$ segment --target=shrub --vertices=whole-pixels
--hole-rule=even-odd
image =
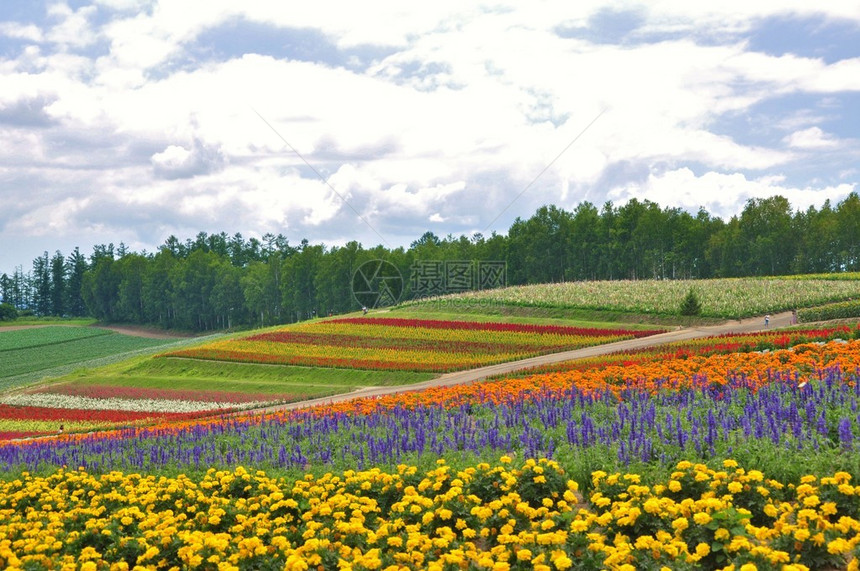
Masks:
[[[702,307],[697,295],[693,288],[691,287],[681,305],[680,310],[681,315],[688,316],[696,316],[701,314]]]
[[[14,320],[18,317],[18,313],[15,307],[8,303],[0,303],[0,321],[10,321]]]
[[[860,300],[849,300],[840,302],[830,303],[816,307],[801,309],[798,313],[799,320],[805,322],[823,321],[827,320],[860,317]]]

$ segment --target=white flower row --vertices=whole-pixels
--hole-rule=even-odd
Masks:
[[[763,314],[773,310],[816,305],[826,302],[860,296],[860,280],[728,278],[705,280],[662,280],[571,282],[556,284],[541,284],[475,291],[456,295],[452,299],[496,301],[521,304],[613,309],[631,311],[674,313],[691,286],[696,292],[706,315],[729,316]]]
[[[229,409],[237,407],[237,403],[229,403],[179,400],[151,399],[97,398],[47,393],[23,394],[8,395],[0,400],[0,404],[16,406],[24,406],[66,409],[99,410],[109,410],[139,412],[170,413],[181,413],[200,412],[214,410]],[[242,408],[248,408],[265,404],[263,401],[241,403]]]

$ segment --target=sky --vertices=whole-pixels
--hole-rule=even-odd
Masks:
[[[583,201],[621,205],[633,198],[696,212],[701,207],[725,220],[741,212],[748,200],[782,194],[797,210],[840,201],[860,188],[860,2],[654,0],[650,2],[441,0],[418,3],[385,0],[292,2],[257,0],[105,0],[55,2],[3,0],[0,4],[0,273],[29,268],[42,252],[69,254],[76,245],[87,256],[95,244],[124,243],[130,250],[154,252],[171,234],[183,241],[202,232],[255,237],[281,233],[295,246],[303,239],[336,247],[354,239],[366,246],[405,247],[429,230],[439,236],[505,233],[516,218],[526,219],[545,203],[572,210]]]

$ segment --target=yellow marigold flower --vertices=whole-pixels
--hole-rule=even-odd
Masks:
[[[520,549],[516,551],[516,556],[519,561],[531,561],[533,554],[529,549]]]
[[[559,570],[563,570],[567,569],[571,567],[573,562],[563,551],[558,551],[556,555],[553,556],[552,561],[553,565]]]
[[[735,468],[739,465],[738,464],[735,460],[731,459],[725,459],[722,464],[724,468]]]
[[[570,530],[575,533],[581,533],[586,532],[589,526],[587,522],[583,520],[574,520],[570,526]]]
[[[657,514],[662,510],[660,501],[656,498],[652,497],[645,501],[643,505],[643,509],[648,513],[653,514]]]
[[[728,484],[727,488],[730,493],[735,494],[739,493],[743,491],[743,485],[737,481],[733,481]]]
[[[716,530],[714,537],[718,541],[723,541],[727,539],[731,536],[728,530],[724,528],[720,528]]]
[[[695,550],[696,555],[700,558],[707,556],[711,551],[710,547],[707,543],[701,542],[696,545]]]
[[[793,535],[796,540],[802,542],[810,537],[810,533],[808,529],[804,528],[800,528],[795,531]]]
[[[808,496],[803,499],[803,505],[806,507],[813,507],[817,506],[820,502],[820,500],[817,495],[813,494],[813,495]]]
[[[673,479],[669,481],[668,486],[669,490],[676,493],[680,491],[681,491],[682,487],[681,483],[678,481]]]
[[[746,563],[740,567],[740,571],[757,571],[757,567],[755,564],[751,563]]]
[[[694,514],[693,518],[695,523],[699,525],[705,525],[709,523],[712,519],[708,513],[704,512],[699,512]]]
[[[681,532],[689,527],[689,521],[684,517],[680,517],[672,521],[672,526],[677,532]]]
[[[851,542],[847,541],[844,538],[840,537],[830,541],[827,545],[827,549],[829,553],[834,554],[838,554],[847,553],[852,550]]]

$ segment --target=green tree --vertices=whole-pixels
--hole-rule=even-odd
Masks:
[[[150,262],[144,255],[130,253],[116,261],[116,270],[120,277],[118,288],[117,313],[116,318],[121,321],[127,321],[135,323],[142,323],[146,321],[145,298],[143,292],[144,279]]]
[[[54,255],[51,259],[51,290],[50,294],[51,302],[51,308],[50,313],[55,316],[64,316],[67,312],[66,308],[67,294],[66,289],[67,275],[66,277],[67,270],[64,256],[60,251],[56,251]]]
[[[680,314],[684,316],[696,316],[701,314],[702,309],[701,304],[694,289],[691,287],[681,304],[680,309]]]
[[[67,272],[67,277],[65,290],[66,294],[66,310],[70,316],[80,317],[87,314],[87,308],[82,296],[82,288],[84,275],[88,268],[87,260],[81,253],[78,247],[75,248],[66,260]]]
[[[0,321],[11,321],[17,319],[18,315],[17,309],[11,304],[3,301],[0,305]]]
[[[33,287],[34,299],[32,308],[38,316],[46,316],[51,314],[52,287],[51,280],[51,269],[50,260],[47,250],[43,255],[33,261]]]
[[[836,209],[837,217],[838,245],[839,257],[838,268],[842,271],[855,271],[860,270],[860,196],[855,192],[851,192],[846,198],[838,204]]]
[[[739,219],[741,237],[747,248],[748,254],[744,268],[744,275],[783,275],[789,273],[795,254],[797,240],[792,227],[792,213],[788,200],[780,196],[775,196],[763,199],[749,199]]]
[[[119,287],[122,277],[117,270],[116,263],[112,256],[100,255],[95,257],[92,268],[84,275],[81,288],[82,297],[91,315],[97,319],[105,321],[115,321],[119,296]]]
[[[201,331],[215,328],[216,322],[216,316],[215,309],[212,303],[212,294],[218,275],[219,257],[201,247],[193,250],[186,259],[177,264],[172,270],[170,277],[172,285],[175,311],[175,324],[177,328]]]
[[[141,293],[146,321],[167,328],[175,327],[176,311],[176,298],[171,277],[175,275],[176,268],[180,263],[170,246],[165,244],[147,265],[146,272],[142,275]]]
[[[231,328],[239,322],[245,322],[246,314],[244,307],[245,301],[241,283],[242,270],[231,264],[227,256],[219,258],[219,263],[216,269],[216,280],[211,293],[211,302],[216,318],[216,324],[221,328]]]
[[[317,271],[321,260],[325,254],[325,245],[310,245],[307,240],[303,240],[299,252],[289,257],[283,264],[281,287],[283,305],[290,319],[302,320],[312,318],[319,310],[317,292],[314,284]]]

